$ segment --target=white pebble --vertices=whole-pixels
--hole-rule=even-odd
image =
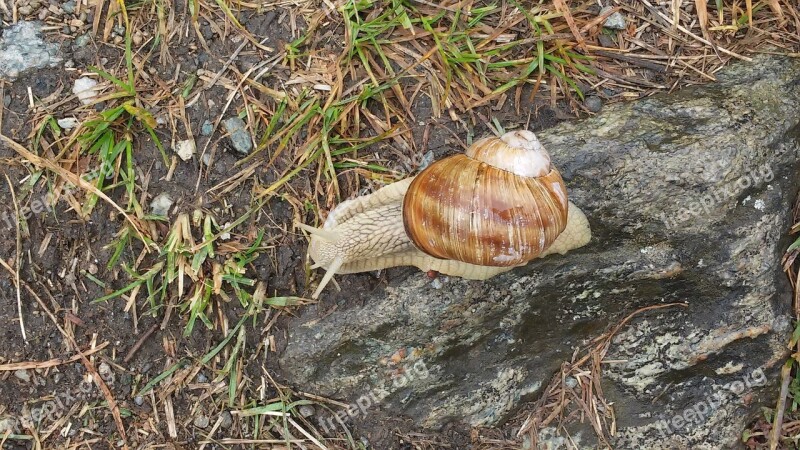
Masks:
[[[84,105],[92,104],[97,95],[97,81],[88,77],[82,77],[75,80],[72,91]]]
[[[188,139],[177,142],[175,149],[176,152],[183,161],[187,161],[192,158],[196,151],[196,145],[194,139]]]
[[[63,129],[67,130],[72,129],[78,126],[80,122],[79,122],[77,118],[71,117],[67,117],[69,118],[65,118],[59,119],[57,121],[58,125]]]

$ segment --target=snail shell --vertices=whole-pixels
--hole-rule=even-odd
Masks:
[[[434,257],[461,261],[482,266],[516,266],[534,259],[550,246],[566,227],[568,206],[566,189],[559,172],[550,166],[549,157],[531,131],[516,131],[497,138],[482,139],[471,146],[465,154],[452,156],[433,163],[415,178],[409,187],[403,203],[403,219],[406,232],[418,249]]]
[[[477,140],[464,155],[456,155],[436,162],[416,176],[386,186],[373,193],[342,202],[329,215],[321,229],[299,223],[295,225],[310,233],[309,255],[314,261],[312,268],[324,268],[326,273],[312,297],[316,299],[335,273],[354,273],[405,265],[415,266],[424,271],[432,270],[469,279],[485,279],[524,264],[534,258],[554,253],[563,253],[589,243],[591,233],[587,218],[580,209],[567,200],[566,189],[558,171],[551,166],[549,156],[531,131],[516,131],[499,137]]]

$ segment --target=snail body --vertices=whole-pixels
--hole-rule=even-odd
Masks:
[[[324,268],[326,272],[312,298],[317,298],[334,274],[355,273],[405,265],[415,266],[424,271],[434,271],[463,278],[482,280],[525,264],[535,258],[555,253],[563,253],[588,243],[591,232],[584,213],[568,200],[565,186],[559,172],[551,166],[549,156],[531,131],[514,131],[497,138],[487,138],[476,141],[465,153],[436,161],[416,176],[388,185],[371,194],[343,202],[331,211],[322,228],[297,224],[310,233],[309,254],[315,263],[311,268]]]

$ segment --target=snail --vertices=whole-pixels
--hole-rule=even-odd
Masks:
[[[330,212],[323,226],[316,228],[300,223],[295,224],[310,234],[309,254],[314,263],[311,269],[324,268],[326,272],[312,297],[316,299],[335,274],[348,274],[406,265],[468,279],[482,280],[525,264],[533,259],[556,253],[563,254],[588,243],[592,234],[584,212],[568,200],[565,185],[558,170],[551,166],[550,157],[533,132],[520,130],[476,141],[465,152],[436,161],[415,176],[390,184],[370,194],[342,202]]]

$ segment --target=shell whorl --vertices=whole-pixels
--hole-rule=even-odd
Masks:
[[[455,155],[435,162],[416,177],[409,187],[403,203],[403,219],[406,233],[420,250],[436,258],[451,259],[484,266],[514,266],[526,263],[546,250],[566,227],[568,204],[565,186],[559,172],[551,167],[549,156],[533,133],[526,131],[516,131],[499,138],[480,139],[473,144],[465,155]]]

